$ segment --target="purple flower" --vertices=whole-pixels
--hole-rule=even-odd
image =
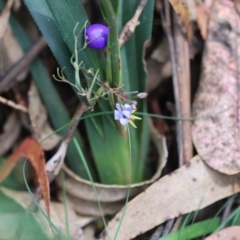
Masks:
[[[94,24],[87,28],[86,33],[86,38],[87,46],[91,48],[97,49],[101,49],[105,47],[106,47],[108,38],[108,27],[104,26],[106,25],[98,24]]]
[[[124,126],[129,123],[136,128],[136,127],[132,120],[137,119],[142,119],[131,114],[135,111],[131,105],[127,104],[121,105],[123,104],[116,103],[116,106],[117,110],[114,110],[114,119],[120,122],[121,125]]]

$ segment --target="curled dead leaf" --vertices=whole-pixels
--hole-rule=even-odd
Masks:
[[[62,138],[58,135],[54,133],[54,132],[51,128],[48,122],[46,109],[45,108],[42,104],[41,100],[39,96],[37,88],[34,82],[32,81],[28,94],[29,99],[29,103],[28,107],[29,109],[29,114],[32,124],[34,127],[34,134],[38,141],[43,141],[41,140],[45,139],[41,144],[44,150],[50,150],[56,146]],[[53,134],[50,136],[48,135]]]
[[[147,86],[147,92],[149,92],[153,90],[163,81],[170,77],[172,73],[168,45],[167,38],[164,38],[158,46],[153,52],[150,58],[146,60],[146,69],[148,73]]]
[[[8,117],[3,127],[3,132],[4,133],[0,134],[0,156],[4,154],[10,149],[11,149],[13,145],[18,137],[21,129],[21,125],[18,119],[17,114],[16,112],[12,112]]]
[[[118,236],[118,240],[128,240],[157,226],[166,221],[190,212],[201,209],[219,200],[232,195],[240,191],[240,174],[229,176],[218,172],[209,167],[203,162],[199,156],[196,156],[187,164],[170,174],[165,176],[154,183],[151,186],[128,203],[127,209],[122,222],[120,231]],[[115,234],[122,215],[122,210],[108,223],[108,230],[111,240]]]
[[[4,35],[0,43],[0,47],[1,59],[4,59],[4,61],[1,61],[1,65],[0,72],[1,75],[11,68],[13,64],[14,64],[23,57],[23,52],[21,48],[12,31],[11,26],[7,25]],[[28,70],[23,70],[16,78],[16,80],[19,81],[25,79]],[[12,83],[8,83],[1,91],[7,91],[15,82],[16,81],[12,81]]]
[[[154,175],[150,180],[128,186],[129,185],[109,185],[94,183],[98,196],[100,202],[101,202],[104,214],[112,214],[116,213],[120,209],[121,209],[125,202],[129,187],[131,188],[130,194],[130,198],[135,196],[144,190],[152,183],[158,179],[161,174],[162,170],[165,165],[167,157],[167,153],[166,142],[165,137],[161,136],[151,123],[150,125],[151,137],[157,149],[159,155],[157,172]],[[64,165],[63,170],[65,174],[65,178],[64,183],[69,200],[73,205],[76,212],[80,214],[100,217],[101,214],[91,182],[83,179],[76,175],[69,169]],[[61,179],[59,177],[57,181],[60,186],[61,184]]]
[[[187,36],[190,41],[192,38],[192,29],[190,21],[190,16],[189,12],[188,5],[180,0],[169,0],[175,12],[180,16],[181,20],[183,23],[185,27],[187,32]]]
[[[35,140],[31,138],[27,138],[22,141],[22,142],[18,147],[3,164],[0,169],[0,182],[2,182],[10,173],[16,164],[19,159],[23,158],[27,158],[30,162],[34,169],[36,173],[39,183],[45,202],[46,211],[49,217],[50,215],[50,210],[49,206],[50,202],[50,195],[49,184],[45,168],[45,159],[43,151],[41,147],[36,140]]]
[[[193,109],[193,113],[196,118],[193,125],[192,132],[193,141],[198,153],[207,164],[213,168],[225,174],[235,174],[240,172],[240,167],[239,126],[239,88],[238,88],[240,76],[238,68],[240,63],[240,38],[238,32],[240,32],[240,18],[236,10],[233,2],[229,0],[223,0],[219,1],[214,1],[212,8],[212,17],[209,24],[209,29],[208,38],[206,42],[203,60],[202,73],[199,88],[194,100]]]

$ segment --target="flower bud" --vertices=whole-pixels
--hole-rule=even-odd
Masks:
[[[108,27],[104,26],[106,25],[98,24],[94,24],[90,26],[86,29],[86,38],[87,46],[91,48],[97,49],[101,49],[107,46],[108,34]]]
[[[138,98],[143,99],[141,98],[145,98],[149,95],[147,93],[143,92],[142,93],[138,93],[137,96]]]

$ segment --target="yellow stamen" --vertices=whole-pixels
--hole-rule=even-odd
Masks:
[[[135,128],[137,128],[135,124],[134,124],[132,120],[130,120],[129,123]]]
[[[131,115],[130,118],[134,120],[137,119],[137,120],[141,120],[141,118],[134,115]]]

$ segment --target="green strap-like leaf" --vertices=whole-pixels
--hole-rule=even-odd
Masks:
[[[52,123],[55,129],[57,129],[70,122],[69,114],[68,113],[52,82],[52,81],[43,65],[39,59],[36,59],[30,66],[31,71],[33,78],[35,81],[44,103],[46,107]],[[81,160],[79,157],[78,152],[74,144],[71,142],[69,145],[67,153],[67,163],[69,167],[74,170],[75,173],[86,179],[88,178],[86,171],[83,166]],[[15,35],[20,45],[24,51],[29,50],[32,45],[26,34],[24,32],[21,27],[15,19],[12,16],[10,19],[10,23],[13,29]],[[65,136],[67,132],[67,127],[59,132],[61,135]],[[76,133],[77,139],[78,137],[79,142],[83,142],[82,141],[78,133]]]

